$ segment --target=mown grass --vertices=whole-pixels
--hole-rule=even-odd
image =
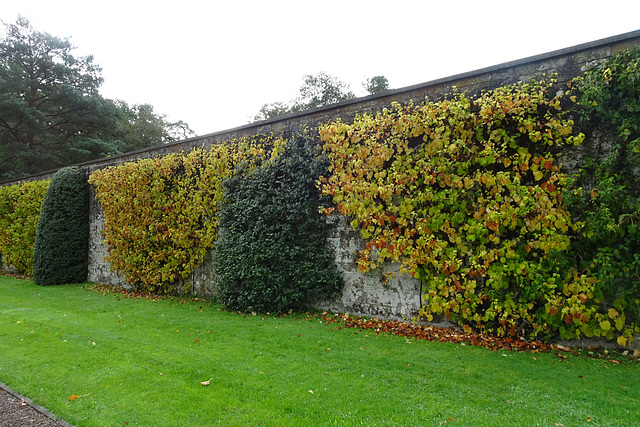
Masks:
[[[227,312],[206,301],[173,299],[161,300],[125,298],[118,294],[102,294],[88,289],[90,285],[36,287],[33,282],[0,276],[0,380],[77,426],[204,426],[227,425],[309,426],[330,425],[348,426],[503,425],[616,425],[640,425],[640,364],[628,360],[616,365],[610,361],[567,354],[566,360],[553,353],[494,352],[466,345],[428,342],[345,329],[303,316],[253,316]],[[211,379],[209,386],[200,384]]]

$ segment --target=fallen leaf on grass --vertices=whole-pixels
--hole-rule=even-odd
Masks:
[[[89,395],[90,394],[86,394],[84,395],[71,395],[68,399],[68,401],[72,401]]]
[[[201,383],[203,386],[207,386],[210,385],[210,381],[214,379],[212,378],[209,379],[209,380],[201,382]]]

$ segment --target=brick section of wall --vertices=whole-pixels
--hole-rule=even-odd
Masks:
[[[324,122],[340,119],[346,122],[352,121],[356,114],[371,113],[390,106],[392,102],[407,103],[411,101],[418,103],[425,99],[434,100],[457,91],[474,95],[486,90],[518,82],[555,74],[557,79],[556,90],[561,90],[566,87],[566,82],[578,75],[589,65],[602,60],[623,49],[633,49],[640,46],[640,30],[625,34],[441,79],[314,109],[306,112],[293,114],[177,142],[95,161],[81,164],[88,174],[99,169],[145,158],[156,157],[200,147],[207,148],[231,139],[261,134],[270,134],[287,137],[306,127],[313,128]],[[316,304],[319,308],[329,308],[337,311],[399,319],[416,317],[420,306],[420,283],[410,276],[402,275],[387,280],[385,273],[399,270],[397,265],[387,265],[378,270],[364,274],[357,272],[354,263],[355,253],[365,246],[357,231],[353,231],[345,219],[337,215],[329,219],[337,225],[329,240],[336,250],[336,262],[347,283],[341,297],[334,301],[323,301]],[[111,271],[104,259],[107,249],[103,242],[101,231],[104,220],[98,201],[93,196],[90,211],[91,219],[89,271],[89,281],[126,285],[126,281]],[[213,262],[210,257],[185,282],[197,295],[211,295],[214,291],[211,284],[213,277]],[[9,185],[17,182],[51,178],[55,170],[24,179],[7,182],[1,185]]]

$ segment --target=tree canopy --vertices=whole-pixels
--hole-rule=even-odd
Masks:
[[[106,99],[98,92],[102,82],[101,69],[94,61],[92,56],[73,56],[74,47],[67,38],[63,39],[35,30],[27,19],[19,16],[15,23],[4,23],[4,32],[0,40],[0,180],[16,178],[72,164],[178,139],[193,133],[184,122],[168,123],[164,116],[156,114],[150,105],[128,107],[125,102]]]
[[[152,146],[188,138],[195,134],[186,123],[182,121],[174,122],[168,122],[165,115],[158,114],[154,111],[154,107],[149,104],[135,104],[130,106],[125,102],[121,100],[115,101],[117,110],[116,114],[117,128],[115,135],[117,140],[119,141],[118,148],[120,152],[127,152]]]
[[[380,93],[385,91],[389,89],[389,84],[388,79],[384,76],[375,76],[365,80],[365,81],[362,85],[367,91],[370,95]]]
[[[304,75],[303,82],[299,89],[299,95],[293,100],[287,103],[283,102],[276,102],[264,104],[254,118],[254,121],[264,120],[291,113],[304,111],[321,106],[328,105],[355,98],[355,94],[350,90],[349,85],[335,77],[323,72],[313,75]],[[378,76],[367,79],[362,86],[371,94],[381,92],[389,88],[388,80],[383,76]]]
[[[355,94],[349,89],[349,85],[341,81],[335,77],[322,72],[315,75],[305,75],[303,84],[299,90],[299,97],[295,99],[292,108],[293,111],[302,111],[322,106],[336,103],[346,100],[355,98]]]

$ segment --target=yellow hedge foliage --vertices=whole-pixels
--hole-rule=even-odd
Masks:
[[[14,267],[19,274],[33,275],[33,255],[35,236],[41,208],[50,180],[41,180],[22,184],[0,187],[0,251],[4,265]]]
[[[207,251],[211,249],[216,238],[218,210],[223,196],[221,183],[241,163],[250,169],[255,162],[271,154],[275,156],[282,141],[267,137],[258,137],[254,139],[233,140],[214,146],[210,151],[198,150],[128,163],[94,172],[88,182],[96,187],[98,199],[103,209],[105,221],[103,233],[108,249],[108,260],[114,270],[124,275],[127,281],[149,291],[174,292],[175,283],[185,279],[203,260]]]

